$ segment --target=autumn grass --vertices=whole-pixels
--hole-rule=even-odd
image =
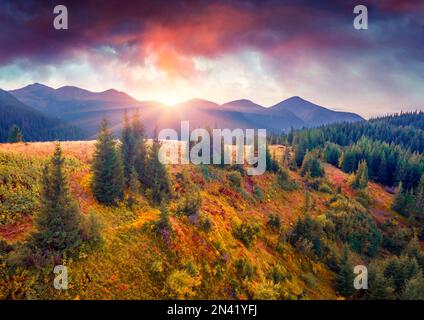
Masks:
[[[155,223],[159,216],[158,208],[151,207],[144,197],[140,197],[138,207],[129,210],[124,202],[115,207],[105,207],[95,201],[90,190],[90,163],[94,148],[93,142],[77,142],[61,142],[64,155],[67,159],[66,169],[69,174],[71,189],[78,201],[83,214],[95,214],[102,226],[103,245],[95,250],[83,254],[77,259],[63,261],[69,268],[70,286],[67,292],[58,292],[51,284],[53,273],[48,269],[41,271],[31,269],[18,271],[14,279],[7,282],[9,287],[25,284],[30,289],[15,298],[60,299],[161,299],[165,298],[220,299],[272,298],[281,299],[333,299],[337,297],[332,286],[335,275],[322,264],[298,253],[287,243],[280,243],[280,232],[270,228],[267,223],[270,213],[280,216],[283,229],[289,230],[303,213],[305,198],[302,178],[296,172],[290,172],[290,177],[302,187],[292,191],[284,191],[279,186],[275,175],[269,173],[259,176],[243,177],[240,187],[235,188],[228,177],[230,170],[209,166],[207,177],[200,166],[171,165],[169,169],[175,189],[175,197],[169,205],[172,213],[182,199],[185,185],[178,185],[176,175],[183,172],[188,175],[188,180],[200,188],[202,199],[201,214],[211,220],[211,227],[209,231],[204,230],[190,217],[172,214],[171,219],[173,238],[171,245],[166,244],[155,231]],[[24,159],[38,170],[42,164],[53,152],[55,143],[21,143],[17,144],[0,144],[0,154],[7,154],[13,159]],[[7,232],[0,231],[0,237],[12,243],[14,238],[24,241],[32,227],[31,222],[36,212],[27,212],[27,229],[23,231],[13,224],[9,224]],[[234,237],[234,228],[242,223],[259,225],[259,232],[249,247]],[[240,279],[236,269],[236,263],[241,258],[257,268],[251,279]],[[315,214],[322,214],[325,209],[324,203],[331,195],[316,192],[311,195],[317,206]],[[277,285],[270,280],[271,271],[277,267],[282,270],[283,280]],[[173,281],[177,280],[186,285],[175,293]],[[327,169],[330,180],[336,169]],[[275,147],[276,152],[282,152],[282,147]],[[11,232],[16,232],[13,237],[7,236]]]

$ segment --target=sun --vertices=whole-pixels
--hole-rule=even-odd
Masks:
[[[185,99],[183,99],[180,97],[173,96],[167,95],[159,95],[156,100],[159,101],[167,107],[173,107],[179,103],[180,103]]]

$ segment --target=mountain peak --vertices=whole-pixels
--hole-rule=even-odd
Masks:
[[[269,108],[275,112],[290,111],[307,123],[311,126],[317,126],[329,123],[338,122],[350,122],[363,120],[363,118],[358,115],[353,113],[339,112],[329,109],[313,103],[302,98],[298,96],[293,96]]]
[[[240,100],[236,100],[228,102],[221,106],[227,110],[243,112],[255,112],[255,113],[264,111],[266,109],[262,106],[257,104],[250,100],[246,99],[238,99]]]
[[[214,102],[198,98],[194,98],[180,103],[178,103],[179,106],[188,107],[196,107],[200,108],[209,107],[216,107],[219,105]]]
[[[11,91],[23,90],[29,92],[38,92],[43,91],[47,92],[54,91],[54,89],[53,88],[37,82],[30,84],[22,88],[13,90]]]
[[[311,101],[306,100],[299,96],[293,96],[291,97],[290,97],[283,101],[284,102],[304,102],[314,104],[310,102]]]

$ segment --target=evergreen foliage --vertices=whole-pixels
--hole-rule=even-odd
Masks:
[[[81,244],[82,240],[81,218],[79,208],[77,203],[72,196],[69,187],[64,168],[64,160],[61,149],[59,143],[56,148],[53,156],[43,171],[40,197],[41,201],[40,213],[36,220],[37,231],[32,236],[31,245],[42,251],[43,256],[51,254],[60,256],[66,252],[76,248]]]
[[[96,144],[96,148],[92,163],[93,176],[92,183],[92,189],[94,197],[101,203],[108,205],[112,205],[123,199],[124,191],[124,180],[122,160],[118,150],[107,120],[103,119],[101,123],[99,132]]]

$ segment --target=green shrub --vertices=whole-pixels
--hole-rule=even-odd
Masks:
[[[192,276],[185,270],[175,270],[168,276],[165,282],[165,291],[168,297],[172,299],[188,299],[192,298],[196,295],[195,288],[201,283],[197,278]]]
[[[253,191],[255,198],[259,200],[259,201],[263,201],[264,199],[264,194],[262,190],[258,186],[254,186]]]
[[[208,215],[206,213],[202,212],[199,216],[199,225],[200,229],[206,232],[209,232],[212,228],[212,221]]]
[[[281,220],[279,215],[277,214],[271,214],[268,218],[268,222],[267,222],[270,227],[276,229],[280,229],[281,225]]]
[[[0,153],[0,225],[6,225],[17,221],[26,216],[32,216],[39,211],[39,185],[38,181],[42,171],[43,161],[39,160],[29,160],[21,156],[5,154]]]
[[[253,267],[249,261],[245,259],[238,259],[235,264],[236,269],[236,273],[239,278],[243,280],[244,279],[250,279],[255,275],[256,271],[256,267]]]
[[[327,184],[321,184],[318,190],[321,192],[325,193],[332,194],[333,192],[332,188]]]
[[[315,276],[311,273],[309,272],[305,272],[307,273],[302,273],[301,276],[302,279],[305,283],[309,289],[315,289],[317,286],[317,280]]]
[[[356,200],[366,208],[367,208],[371,205],[372,201],[372,199],[368,193],[369,192],[365,189],[359,189],[357,193],[357,195]]]
[[[253,242],[257,236],[260,230],[258,225],[251,225],[247,223],[242,223],[234,228],[233,233],[234,236],[243,243],[246,247],[250,247]]]
[[[289,235],[289,242],[296,247],[298,251],[304,253],[308,255],[311,253],[310,251],[318,256],[320,256],[322,252],[321,238],[323,234],[322,228],[320,224],[308,215],[303,218],[298,219],[295,226]]]
[[[279,169],[277,173],[277,180],[279,185],[283,190],[290,191],[295,190],[297,187],[296,183],[292,180],[291,180],[287,169],[282,167],[279,167]]]
[[[287,278],[288,274],[287,275],[287,270],[282,266],[279,264],[277,264],[272,267],[269,277],[276,284],[281,282]]]
[[[181,214],[189,216],[194,215],[198,213],[201,207],[202,203],[202,198],[200,192],[197,190],[192,192],[188,192],[185,196],[183,202],[176,211],[180,214]]]
[[[320,160],[310,153],[308,153],[305,157],[302,164],[301,173],[302,176],[306,176],[308,175],[313,178],[324,177],[325,173],[325,171],[322,165]]]
[[[231,171],[233,172],[229,172],[227,176],[228,178],[228,179],[233,187],[241,187],[242,181],[242,177],[239,171]]]

